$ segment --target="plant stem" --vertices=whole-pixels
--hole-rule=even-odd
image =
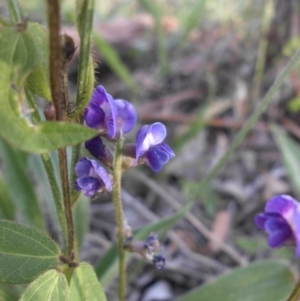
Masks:
[[[82,123],[83,121],[83,117],[82,113],[88,102],[90,97],[91,92],[93,88],[94,82],[94,78],[92,82],[93,83],[89,83],[90,75],[91,70],[89,69],[92,64],[90,64],[91,59],[91,34],[93,23],[94,10],[95,0],[84,0],[80,2],[78,0],[77,9],[78,13],[77,20],[77,25],[80,37],[80,47],[79,62],[77,84],[76,109],[74,118],[72,118],[75,122]],[[76,177],[75,173],[74,168],[76,164],[79,160],[80,152],[80,144],[73,147],[72,152],[71,165],[70,172],[71,184],[75,181]],[[72,204],[73,206],[78,198],[79,194],[74,188],[71,190]],[[89,87],[91,84],[91,88]]]
[[[66,219],[64,213],[64,208],[60,191],[57,181],[55,177],[55,172],[54,167],[49,154],[45,153],[40,155],[48,178],[51,190],[59,221],[63,239],[63,245],[65,246],[67,243],[67,226]],[[41,119],[37,110],[35,100],[33,94],[25,88],[25,93],[28,105],[33,110],[31,114],[32,120],[35,124],[41,122]]]
[[[7,0],[7,5],[9,10],[10,20],[12,23],[16,23],[21,22],[22,18],[21,17],[21,12],[19,4],[17,0]]]
[[[121,185],[122,163],[122,152],[123,138],[120,138],[116,144],[115,156],[113,169],[114,171],[114,180],[113,197],[113,201],[115,212],[115,216],[117,227],[118,246],[119,260],[119,287],[118,291],[119,297],[119,301],[124,301],[126,292],[126,267],[124,243],[124,217],[122,205],[121,194]]]
[[[62,71],[62,50],[60,34],[60,0],[47,0],[48,8],[48,20],[49,34],[50,56],[49,66],[50,68],[50,82],[52,98],[56,112],[56,121],[63,121],[63,110],[62,106],[63,96],[63,86],[60,82]],[[68,233],[68,255],[70,259],[72,259],[74,250],[74,230],[70,197],[70,192],[68,174],[68,169],[66,148],[59,148],[58,153],[61,179],[64,205],[64,210],[67,223]]]
[[[300,280],[299,280],[293,290],[287,301],[299,301],[300,297]]]

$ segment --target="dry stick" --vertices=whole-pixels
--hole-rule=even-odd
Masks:
[[[62,50],[60,34],[60,11],[59,0],[47,0],[48,10],[49,43],[50,47],[50,57],[49,61],[50,73],[50,83],[52,98],[56,112],[56,121],[63,121],[63,112],[62,105],[63,95],[62,86],[60,82],[61,76],[59,76],[62,72]],[[74,247],[74,231],[71,206],[68,173],[67,156],[65,148],[59,148],[58,152],[61,178],[64,204],[64,209],[67,222],[68,232],[68,256],[72,259]]]
[[[222,241],[215,235],[195,216],[191,212],[187,212],[185,216],[194,227],[207,239],[219,244],[220,249],[226,253],[237,262],[242,265],[247,264],[247,260],[240,255],[234,248],[227,244]],[[179,210],[182,208],[182,204],[177,200],[175,200],[174,196],[168,193],[158,184],[154,181],[149,178],[144,174],[138,171],[134,171],[133,176],[140,181],[141,181],[153,190],[172,206],[174,209]]]

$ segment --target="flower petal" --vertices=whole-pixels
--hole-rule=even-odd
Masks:
[[[175,153],[173,151],[167,144],[163,143],[160,144],[155,147],[159,149],[162,151],[166,152],[168,154],[169,158],[171,158],[175,157]]]
[[[85,146],[88,151],[96,158],[104,158],[106,154],[105,151],[105,146],[102,141],[102,139],[98,136],[86,142],[85,141]]]
[[[287,220],[291,221],[293,218],[293,214],[296,207],[299,207],[299,203],[293,198],[291,196],[285,195],[277,195],[272,198],[266,205],[265,210],[266,213],[277,213],[279,214]]]
[[[79,177],[77,180],[77,184],[83,191],[86,197],[91,197],[97,193],[103,184],[97,179],[93,177]]]
[[[274,247],[278,247],[284,243],[292,238],[292,231],[290,227],[283,219],[279,218],[270,218],[266,221],[265,225],[265,229],[269,236],[269,238],[268,242],[270,246],[271,247],[276,248]]]
[[[116,99],[115,101],[117,105],[118,111],[118,127],[121,129],[124,134],[128,133],[133,129],[135,125],[137,120],[137,116],[136,111],[133,105],[129,102],[125,100],[120,99]]]
[[[161,151],[155,148],[149,150],[146,155],[147,161],[150,167],[154,172],[158,172],[162,169],[163,165],[167,163],[169,161],[169,157],[167,153],[163,151]]]
[[[108,94],[105,89],[102,85],[98,85],[93,91],[90,102],[100,107],[103,103],[108,102],[107,97]]]
[[[89,176],[92,166],[89,159],[86,157],[82,157],[78,163],[76,164],[75,168],[75,172],[78,177],[85,176]]]
[[[148,134],[150,127],[149,125],[143,125],[138,131],[136,135],[136,160],[138,160],[138,158],[144,155],[144,154],[150,147],[151,146],[144,142]]]
[[[162,123],[158,122],[157,122],[153,124],[152,124],[150,129],[149,132],[151,133],[151,137],[149,134],[149,138],[151,141],[151,145],[156,145],[162,143],[165,138],[167,133],[166,128]]]
[[[113,187],[112,181],[109,176],[109,175],[105,169],[105,168],[102,167],[98,162],[94,160],[90,160],[94,169],[94,170],[96,174],[103,182],[107,190],[110,191],[112,190],[112,185]]]
[[[258,228],[262,230],[264,230],[265,222],[267,221],[268,217],[265,213],[259,213],[261,214],[257,214],[255,217],[255,223]]]
[[[101,106],[105,114],[105,123],[107,130],[108,135],[110,138],[114,138],[116,134],[117,128],[117,119],[118,109],[116,104],[115,101],[111,95],[107,94],[108,103],[103,103],[103,105]]]
[[[86,123],[88,127],[95,128],[97,128],[101,126],[101,124],[103,124],[105,116],[103,110],[99,107],[96,105],[92,103],[90,103],[84,112],[84,118]]]

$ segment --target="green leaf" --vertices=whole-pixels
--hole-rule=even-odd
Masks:
[[[132,91],[134,94],[137,90],[137,87],[127,67],[121,60],[118,54],[111,45],[104,40],[101,36],[94,32],[93,35],[93,39],[96,47],[103,58],[107,64],[111,69]]]
[[[93,20],[94,12],[94,0],[76,0],[77,21],[77,25],[80,38],[80,48],[79,65],[78,74],[77,95],[76,105],[82,110],[85,106],[90,97],[91,90],[90,88],[91,84],[94,85],[94,74],[93,61],[91,55],[91,36]]]
[[[249,266],[237,269],[218,278],[212,282],[201,286],[193,290],[189,293],[175,300],[177,301],[205,301],[209,300],[218,301],[271,301],[285,301],[293,289],[294,275],[285,262],[269,261],[268,262],[256,263]]]
[[[28,34],[34,42],[39,54],[37,67],[31,72],[26,81],[26,87],[33,93],[47,100],[51,100],[50,82],[49,75],[49,38],[48,33],[45,28],[40,25],[36,23],[28,23],[28,29],[27,27]]]
[[[0,30],[0,61],[4,62],[3,66],[1,66],[1,73],[3,73],[5,77],[7,77],[19,87],[23,85],[25,79],[29,74],[36,66],[38,61],[38,53],[34,41],[27,31],[19,31],[14,27],[2,27]]]
[[[55,270],[49,270],[43,274],[38,277],[35,281],[30,284],[24,293],[21,297],[19,301],[66,301],[70,300],[69,297],[70,291],[65,275]]]
[[[1,174],[0,177],[0,219],[7,219],[14,220],[15,218],[15,208],[14,203],[12,199],[8,188]]]
[[[8,144],[0,139],[0,156],[3,166],[5,173],[6,180],[10,189],[10,193],[16,208],[19,212],[21,216],[25,223],[33,225],[41,229],[45,228],[44,220],[38,200],[34,190],[33,185],[28,175],[27,164],[27,154],[20,151],[12,147]]]
[[[74,226],[75,232],[76,242],[78,253],[80,253],[80,250],[85,236],[88,231],[89,227],[90,205],[90,198],[88,198],[82,193],[81,192],[80,196],[73,209]]]
[[[78,124],[63,122],[43,122],[36,125],[32,125],[24,118],[19,114],[18,116],[15,111],[19,107],[15,100],[14,96],[11,91],[6,91],[1,81],[1,74],[0,76],[0,89],[2,92],[2,96],[0,99],[0,104],[1,108],[0,113],[0,136],[5,140],[17,148],[28,152],[37,153],[43,153],[51,151],[55,149],[77,144],[89,139],[96,135],[96,131],[92,130],[87,127]]]
[[[106,297],[102,287],[98,280],[93,268],[89,264],[85,263],[81,263],[79,267],[76,268],[71,279],[71,283],[70,288],[71,291],[70,296],[70,300],[75,301],[107,301]]]
[[[106,287],[110,283],[113,278],[117,276],[118,270],[118,251],[117,246],[115,243],[107,252],[102,258],[95,268],[96,273],[98,277],[102,284]],[[152,232],[156,232],[160,235],[162,235],[173,226],[175,222],[182,218],[189,208],[189,205],[186,205],[180,210],[175,214],[163,219],[159,220],[159,221],[148,225],[134,232],[134,239],[143,240]],[[127,261],[129,257],[131,256],[127,256]]]
[[[271,128],[273,136],[281,152],[285,166],[287,170],[289,176],[294,189],[298,196],[300,197],[300,172],[299,174],[300,166],[300,148],[298,144],[297,144],[291,139],[277,126],[273,125]]]
[[[16,99],[16,93],[10,88],[12,81],[21,87],[24,79],[32,69],[35,62],[30,56],[35,56],[34,50],[30,51],[34,45],[31,38],[25,33],[19,33],[13,28],[9,28],[10,31],[0,29],[0,43],[6,46],[0,48],[0,89],[1,93],[0,104],[1,108],[0,113],[0,137],[18,148],[29,152],[38,153],[48,152],[52,150],[70,145],[74,145],[89,139],[95,135],[95,131],[83,126],[77,124],[62,122],[44,122],[37,125],[31,125],[23,115],[22,106]],[[6,40],[4,38],[8,38],[8,45]]]
[[[22,285],[13,285],[1,284],[0,287],[0,301],[18,301],[19,299],[20,294],[25,290],[23,288],[22,290]]]
[[[32,227],[14,222],[5,220],[0,220],[0,282],[5,283],[24,283],[29,282],[45,271],[54,267],[57,265],[60,252],[59,248],[55,242],[44,233]]]

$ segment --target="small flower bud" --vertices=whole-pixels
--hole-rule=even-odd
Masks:
[[[150,261],[154,264],[157,269],[163,269],[165,265],[165,259],[163,255],[158,254],[160,250],[160,244],[158,240],[158,237],[156,233],[151,233],[146,239],[146,241],[138,241],[134,240],[128,241],[126,245],[126,249],[131,252],[140,254],[141,256]]]
[[[55,120],[56,116],[56,112],[53,102],[49,102],[45,105],[44,110],[44,114],[47,121],[51,121]]]
[[[66,63],[70,62],[74,54],[76,49],[73,38],[66,34],[63,34],[62,36],[61,34],[62,48],[63,62]]]

